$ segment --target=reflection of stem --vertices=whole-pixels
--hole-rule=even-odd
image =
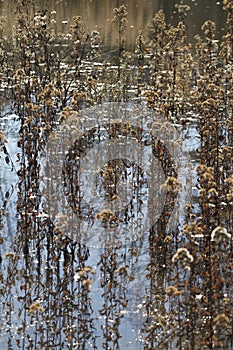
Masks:
[[[121,336],[119,331],[120,321],[122,317],[121,310],[127,306],[127,301],[125,297],[125,280],[127,277],[127,271],[125,267],[119,267],[119,257],[122,261],[122,254],[117,250],[120,248],[106,248],[104,252],[101,257],[101,262],[100,260],[102,274],[101,279],[101,285],[105,291],[102,295],[104,301],[103,308],[98,312],[105,315],[105,326],[103,330],[103,336],[104,340],[103,347],[106,349],[119,349],[119,340]],[[124,262],[125,264],[126,254],[124,258]]]
[[[150,348],[145,346],[146,350],[151,348],[168,349],[168,343],[163,341],[163,337],[167,337],[166,321],[165,292],[165,278],[168,258],[167,253],[166,246],[164,242],[167,225],[171,214],[174,208],[177,193],[174,193],[167,191],[166,199],[163,210],[157,222],[150,230],[149,244],[150,254],[150,261],[147,269],[149,272],[148,276],[150,279],[150,285],[149,298],[146,306],[147,314],[147,319],[145,323],[145,331],[147,334],[146,339],[146,344],[150,344]],[[159,160],[166,178],[173,177],[177,180],[177,171],[174,160],[172,158],[166,146],[163,142],[154,140],[152,148],[153,153]],[[161,346],[161,341],[163,345]]]

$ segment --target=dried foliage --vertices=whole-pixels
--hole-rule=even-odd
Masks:
[[[222,1],[227,17],[225,34],[219,42],[216,38],[215,23],[208,21],[204,22],[194,48],[187,40],[186,16],[190,8],[182,3],[176,5],[180,20],[175,27],[167,23],[163,11],[159,9],[149,26],[139,33],[134,50],[127,51],[126,33],[127,25],[127,10],[125,6],[114,9],[113,22],[118,33],[118,42],[114,55],[106,55],[98,31],[87,33],[81,16],[73,16],[68,34],[56,32],[56,12],[39,11],[32,0],[16,0],[16,19],[12,38],[4,38],[4,18],[0,18],[0,89],[1,117],[15,113],[20,124],[18,145],[21,150],[17,157],[20,168],[18,172],[17,229],[12,247],[0,261],[5,271],[0,273],[2,307],[1,332],[6,339],[7,349],[100,349],[122,349],[122,321],[129,313],[133,319],[138,312],[143,323],[138,338],[138,346],[145,350],[162,349],[196,350],[233,348],[233,243],[232,239],[233,215],[233,177],[232,173],[233,145],[233,0]],[[181,186],[173,160],[162,143],[154,144],[154,153],[161,163],[166,177],[164,186],[167,191],[166,203],[158,222],[149,230],[147,242],[147,266],[137,269],[143,249],[143,236],[125,247],[107,247],[100,252],[97,267],[91,266],[90,249],[50,221],[49,208],[42,206],[40,183],[40,161],[49,134],[70,115],[85,107],[97,105],[103,102],[128,101],[133,99],[144,104],[176,125],[186,135],[188,129],[195,128],[201,143],[197,151],[196,185],[199,193],[196,205],[188,202],[183,217],[177,220],[177,227],[168,234],[166,228],[177,195]],[[101,173],[109,201],[117,199],[112,185],[128,166],[110,163]],[[13,189],[3,194],[0,185],[1,197],[0,220],[0,246],[8,239],[2,234]],[[130,300],[129,293],[141,271],[146,281],[140,300]],[[10,156],[4,131],[0,131],[0,150],[6,164],[14,170],[14,163]],[[117,224],[113,212],[107,210],[99,212],[92,220],[98,220],[104,225]],[[74,189],[77,182],[68,166],[67,175]],[[96,311],[95,297],[101,299],[102,307]],[[132,166],[138,177],[143,176],[140,169]],[[71,198],[71,205],[77,206],[77,198]],[[85,140],[93,143],[90,134]]]

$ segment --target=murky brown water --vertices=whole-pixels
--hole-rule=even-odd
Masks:
[[[177,0],[155,0],[151,1],[143,0],[112,1],[108,0],[59,0],[47,1],[39,0],[40,8],[44,8],[50,11],[57,10],[57,25],[58,29],[67,30],[71,18],[76,15],[81,15],[84,19],[87,31],[98,30],[103,38],[104,45],[113,46],[117,46],[117,37],[115,33],[113,24],[111,21],[113,17],[113,9],[123,4],[126,5],[128,12],[127,41],[128,45],[134,45],[139,30],[146,30],[147,23],[152,19],[154,15],[159,9],[163,9],[169,23],[177,23],[177,12],[174,6]],[[200,32],[201,25],[208,19],[217,23],[217,30],[220,36],[225,24],[225,15],[221,5],[221,1],[197,0],[188,0],[184,2],[192,8],[188,17],[188,23],[190,39],[193,40],[194,35]],[[11,0],[3,0],[1,3],[2,14],[7,16],[9,27],[12,25],[13,19],[12,13],[14,8]]]

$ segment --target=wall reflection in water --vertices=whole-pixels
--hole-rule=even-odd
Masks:
[[[57,23],[54,27],[60,30],[67,31],[72,17],[80,14],[84,19],[87,32],[94,30],[98,30],[103,40],[105,46],[110,47],[117,46],[118,36],[114,29],[112,22],[113,13],[113,9],[125,3],[128,11],[127,42],[128,45],[135,45],[135,41],[140,30],[146,30],[147,23],[152,20],[153,16],[159,9],[163,9],[165,13],[168,22],[176,24],[178,19],[177,12],[175,8],[176,0],[168,0],[170,1],[158,0],[149,1],[143,0],[132,0],[122,1],[116,0],[112,1],[106,0],[59,0],[51,0],[49,1],[39,0],[39,9],[48,9],[50,12],[56,10],[57,14]],[[188,16],[188,29],[191,41],[195,34],[200,33],[200,28],[205,21],[209,19],[216,22],[219,35],[221,34],[225,24],[225,14],[222,9],[221,3],[216,1],[200,0],[188,0],[184,3],[191,6],[192,10]],[[7,16],[8,26],[8,30],[14,21],[13,12],[14,6],[12,1],[5,0],[1,3],[2,9],[2,14]]]

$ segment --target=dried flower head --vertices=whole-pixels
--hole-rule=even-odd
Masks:
[[[114,218],[114,213],[109,209],[105,209],[100,212],[96,214],[97,221],[98,220],[102,220],[100,221],[105,222]]]
[[[166,290],[166,294],[168,294],[170,296],[178,296],[182,294],[182,292],[180,291],[175,287],[171,285],[172,286],[169,286]]]
[[[230,325],[230,320],[228,316],[224,313],[220,313],[222,314],[219,314],[215,317],[213,321],[214,323],[214,329],[221,327],[221,328]]]
[[[14,259],[15,255],[14,252],[7,252],[5,255],[6,258],[10,259]]]
[[[3,131],[1,129],[0,131],[0,145],[6,142],[7,142],[7,140],[5,136]]]
[[[212,231],[211,236],[211,241],[218,243],[219,243],[224,240],[228,239],[228,241],[231,237],[231,234],[227,232],[226,228],[219,226],[217,227]]]
[[[34,302],[36,303],[31,304],[29,308],[29,312],[30,314],[34,314],[36,312],[44,312],[44,308],[41,306],[41,302],[39,301]]]
[[[176,177],[172,176],[171,176],[166,179],[165,184],[164,183],[161,187],[162,189],[164,188],[169,192],[173,193],[174,194],[178,193],[179,189],[182,187],[181,183]]]
[[[173,255],[172,260],[172,262],[175,262],[179,260],[184,260],[182,261],[187,262],[192,263],[194,259],[194,257],[190,253],[188,249],[184,248],[178,248],[177,252]]]

